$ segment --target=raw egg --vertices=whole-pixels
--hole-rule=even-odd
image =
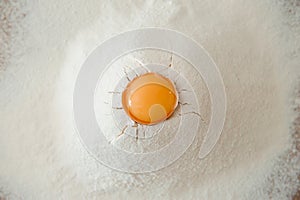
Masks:
[[[165,77],[157,73],[151,73],[147,73],[137,77],[130,81],[125,89],[122,94],[122,104],[123,108],[129,117],[134,121],[140,124],[151,125],[156,124],[163,121],[167,119],[172,115],[176,108],[178,104],[178,94],[176,90],[175,86],[172,81]]]

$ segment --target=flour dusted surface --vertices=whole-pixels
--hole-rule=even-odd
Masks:
[[[30,10],[24,21],[26,25],[23,35],[14,37],[24,37],[23,45],[15,49],[16,54],[11,59],[11,63],[0,75],[0,148],[0,191],[15,198],[34,199],[94,199],[138,199],[142,197],[148,199],[266,199],[271,196],[275,199],[289,199],[297,187],[297,158],[287,163],[283,161],[292,145],[290,129],[294,115],[290,110],[289,101],[299,68],[299,39],[295,33],[299,32],[299,24],[294,23],[292,28],[285,26],[284,15],[280,9],[284,8],[280,2],[272,4],[259,1],[232,2],[208,1],[201,2],[191,1],[150,1],[138,3],[133,2],[79,1],[63,0],[65,1],[52,1],[28,2],[26,9]],[[114,35],[127,30],[151,26],[174,29],[182,32],[203,45],[213,58],[220,70],[224,80],[228,101],[226,123],[220,140],[209,156],[203,160],[199,160],[197,155],[201,141],[195,141],[186,153],[172,165],[157,172],[142,174],[128,174],[114,171],[100,164],[87,153],[75,132],[72,110],[72,94],[75,81],[81,65],[90,52],[99,44]],[[193,73],[186,72],[186,76],[193,78]],[[277,176],[278,172],[284,175]]]

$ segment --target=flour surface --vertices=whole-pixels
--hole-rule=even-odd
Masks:
[[[296,108],[300,103],[296,96],[299,89],[300,61],[300,6],[288,1],[276,1],[270,3],[257,0],[251,1],[157,1],[151,0],[143,2],[127,1],[94,1],[74,0],[48,1],[30,1],[21,4],[17,1],[0,2],[0,10],[3,3],[7,18],[1,17],[0,22],[9,20],[12,25],[11,38],[0,36],[10,43],[4,48],[0,48],[0,71],[0,200],[2,196],[15,199],[193,199],[290,199],[298,188],[297,174],[300,170],[299,153],[295,147],[295,119],[298,113]],[[225,85],[227,96],[227,117],[222,135],[213,151],[204,160],[199,160],[197,156],[206,126],[200,128],[198,138],[181,158],[171,165],[159,171],[143,174],[128,174],[112,170],[98,163],[86,150],[81,143],[74,126],[72,106],[72,100],[74,85],[81,66],[91,51],[104,41],[121,32],[144,27],[160,27],[180,31],[201,44],[209,53],[219,68]],[[174,58],[176,69],[187,78],[196,91],[204,121],[210,117],[210,107],[209,94],[201,77],[194,73],[194,69],[186,64],[178,58]],[[145,63],[152,62],[169,63],[170,55],[149,51],[129,55],[127,59],[115,62],[132,62],[135,58]],[[125,140],[118,140],[115,145],[134,151],[146,151],[156,146]],[[16,12],[8,12],[13,7]]]

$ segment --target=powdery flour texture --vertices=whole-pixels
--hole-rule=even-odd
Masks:
[[[291,199],[299,187],[298,177],[299,167],[299,152],[296,147],[299,142],[299,122],[297,118],[299,111],[299,92],[300,34],[300,6],[299,1],[183,1],[85,1],[81,0],[43,1],[12,1],[0,1],[0,42],[0,198],[17,199],[195,199]],[[87,153],[76,133],[73,120],[72,98],[75,81],[82,64],[92,50],[103,41],[118,33],[145,27],[157,27],[177,30],[200,43],[209,53],[217,65],[223,78],[227,95],[227,117],[222,135],[212,152],[203,161],[197,158],[202,138],[195,141],[184,155],[173,164],[159,171],[143,174],[131,174],[115,171],[102,165]],[[179,68],[185,64],[174,57],[174,64],[183,75],[188,77],[194,87],[198,88],[199,103],[204,119],[209,119],[209,99],[201,78],[194,75],[192,68]],[[169,55],[146,51],[132,56],[146,62],[154,61],[169,64]],[[130,141],[120,140],[118,146],[136,151],[143,151],[153,147]]]

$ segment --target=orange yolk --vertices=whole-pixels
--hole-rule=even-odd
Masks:
[[[122,104],[125,111],[129,116],[133,120],[138,123],[143,124],[150,125],[158,123],[163,121],[170,117],[174,111],[177,106],[178,102],[178,95],[174,85],[169,79],[159,74],[155,73],[147,73],[138,77],[137,77],[130,82],[125,89],[122,94]]]

